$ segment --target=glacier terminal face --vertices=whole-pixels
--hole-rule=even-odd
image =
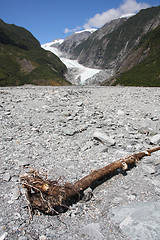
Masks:
[[[60,51],[57,47],[65,41],[63,39],[59,39],[42,45],[41,47],[45,49],[46,50],[50,51],[59,57],[61,60],[66,66],[68,70],[67,74],[66,75],[67,80],[76,85],[85,85],[85,84],[89,85],[98,84],[111,76],[111,72],[106,70],[105,72],[105,70],[86,67],[79,63],[78,64],[78,60],[74,60],[69,58],[69,54],[68,56],[65,52]],[[103,75],[102,73],[103,71]]]

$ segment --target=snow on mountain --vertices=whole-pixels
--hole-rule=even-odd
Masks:
[[[68,74],[66,76],[67,80],[74,84],[80,84],[84,85],[86,80],[93,77],[95,75],[101,71],[101,69],[95,69],[86,67],[80,64],[79,64],[77,60],[73,60],[66,58],[64,54],[58,49],[54,46],[56,44],[62,42],[62,39],[58,40],[56,40],[52,42],[44,44],[41,47],[45,49],[46,50],[50,51],[59,57],[63,63],[67,66],[68,70]]]
[[[92,33],[96,31],[98,29],[93,28],[91,29],[86,29],[79,31],[74,32],[77,34],[85,32],[89,32]]]
[[[129,14],[125,14],[120,17],[121,18],[129,18],[135,15],[134,13],[127,13]]]
[[[57,39],[52,41],[53,44],[58,44],[56,43],[61,44],[64,42],[64,39]]]
[[[63,56],[63,52],[62,54],[55,46],[55,44],[58,44],[56,43],[60,44],[61,43],[57,40],[55,40],[52,42],[46,43],[40,46],[44,49],[50,51],[56,55],[60,58]]]

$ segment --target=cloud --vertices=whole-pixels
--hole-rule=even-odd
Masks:
[[[65,34],[77,31],[77,30],[81,30],[83,28],[78,26],[76,28],[72,29],[65,28],[64,31]]]
[[[134,14],[143,9],[150,7],[150,5],[144,2],[139,2],[139,3],[135,0],[123,0],[123,3],[117,8],[113,8],[100,14],[99,13],[97,14],[92,18],[88,19],[86,23],[83,25],[84,29],[93,28],[91,27],[97,28],[102,27],[105,23],[110,21],[114,19],[120,18],[123,15],[130,14]]]

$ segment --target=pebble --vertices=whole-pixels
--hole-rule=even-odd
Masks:
[[[82,235],[90,237],[90,239],[94,239],[99,240],[105,239],[103,235],[101,234],[100,229],[100,225],[97,223],[91,223],[86,226],[80,229],[80,231]]]
[[[12,194],[11,199],[13,200],[17,200],[20,196],[20,191],[18,187],[18,186],[14,187],[13,187],[11,191]]]
[[[9,173],[5,173],[3,176],[3,180],[9,182],[11,178],[11,175]]]
[[[73,128],[64,128],[63,131],[64,134],[67,135],[72,136],[78,132],[77,129]]]
[[[30,165],[30,161],[29,158],[25,157],[26,158],[23,158],[19,160],[18,159],[18,164],[19,168],[21,166],[26,166]]]
[[[146,127],[142,127],[138,129],[138,132],[142,134],[150,135],[150,136],[158,134],[157,133],[157,132],[150,128]]]
[[[117,197],[113,199],[113,203],[117,204],[123,201],[124,200],[120,197]]]
[[[117,113],[118,116],[123,116],[125,114],[124,111],[120,110],[118,110]]]
[[[0,240],[4,240],[8,234],[9,233],[5,232],[0,235]]]
[[[93,137],[96,139],[97,139],[106,144],[108,144],[112,146],[112,145],[116,145],[114,144],[116,143],[114,139],[110,137],[106,134],[98,131],[97,131],[93,133]]]
[[[91,200],[92,196],[93,196],[93,192],[91,188],[90,187],[88,188],[83,192],[84,196],[83,197],[83,201],[87,201],[86,202],[90,200]]]
[[[39,240],[47,240],[47,237],[43,235],[39,237]]]
[[[155,168],[152,167],[145,164],[143,168],[143,169],[146,175],[147,174],[154,174],[155,172]]]
[[[24,236],[20,236],[19,235],[18,240],[28,240],[28,238]]]
[[[154,136],[150,138],[150,143],[155,145],[160,143],[160,134],[158,134],[154,135]]]

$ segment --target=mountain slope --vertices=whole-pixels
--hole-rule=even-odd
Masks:
[[[125,57],[139,42],[139,40],[143,34],[145,34],[150,31],[157,27],[160,23],[160,7],[153,7],[148,9],[142,10],[139,13],[128,19],[119,19],[116,23],[116,21],[110,23],[105,24],[103,28],[103,34],[101,34],[102,29],[97,30],[96,32],[91,35],[88,39],[84,41],[80,44],[74,49],[74,53],[80,63],[90,67],[97,67],[105,69],[115,69],[120,66]],[[111,29],[110,25],[114,26]]]
[[[0,18],[0,86],[19,85],[26,84],[49,85],[69,85],[70,83],[65,79],[64,74],[67,70],[66,66],[62,63],[58,57],[51,53],[41,48],[40,44],[36,38],[28,31],[21,27],[16,26],[12,24],[8,24],[4,22]]]
[[[59,48],[59,50],[66,53],[68,57],[73,58],[71,59],[75,59],[76,58],[73,53],[75,48],[81,43],[87,39],[95,30],[96,32],[96,29],[88,29],[86,30],[75,32],[72,34],[66,37],[62,43],[63,44],[60,44],[58,48]]]
[[[157,28],[146,34],[142,37],[138,45],[127,57],[119,69],[119,73],[115,75],[112,79],[112,85],[117,85],[117,84],[129,86],[145,86],[160,87],[160,55],[159,57],[160,49],[160,26],[157,27]],[[103,85],[108,85],[108,80],[107,80],[101,84]]]

